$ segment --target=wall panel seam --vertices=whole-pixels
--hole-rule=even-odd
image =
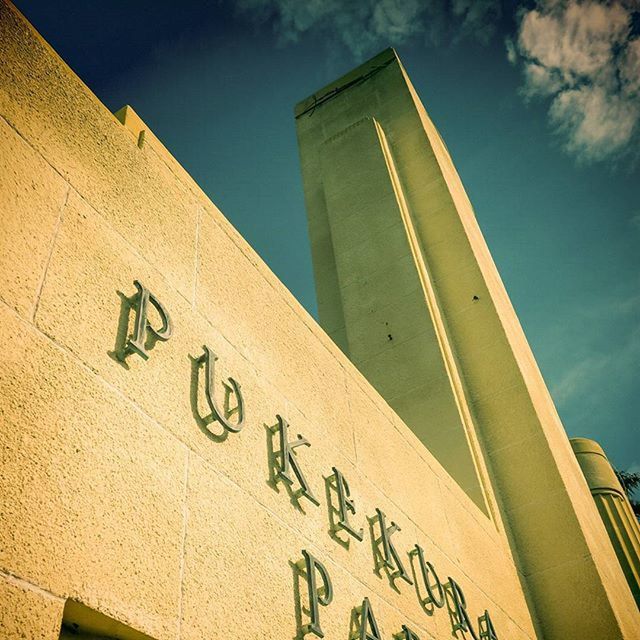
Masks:
[[[31,322],[35,324],[35,319],[39,306],[42,292],[46,279],[58,236],[62,221],[64,210],[67,204],[71,188],[69,183],[65,183],[66,187],[62,205],[59,209],[56,221],[51,238],[44,267],[37,288],[33,307],[30,318]]]
[[[4,580],[8,583],[16,586],[24,590],[33,592],[50,600],[58,602],[63,602],[67,599],[63,596],[58,595],[24,578],[5,569],[0,569],[0,579]]]
[[[183,528],[182,533],[179,578],[178,612],[177,621],[177,639],[179,640],[182,636],[183,602],[184,602],[184,584],[186,549],[186,545],[188,526],[188,495],[189,483],[190,461],[191,450],[185,444],[185,451],[186,455],[185,460],[183,503]]]

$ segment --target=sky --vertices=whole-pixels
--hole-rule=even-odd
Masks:
[[[517,3],[492,0],[217,0],[150,1],[14,0],[19,9],[112,112],[129,103],[311,314],[317,313],[292,106],[386,47],[394,45],[429,114],[443,136],[474,207],[478,221],[569,435],[596,438],[618,468],[640,472],[640,0],[543,0]]]

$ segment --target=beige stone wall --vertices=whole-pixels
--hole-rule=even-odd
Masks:
[[[0,638],[57,638],[65,600],[72,598],[158,640],[181,638],[294,638],[297,614],[292,565],[306,548],[327,566],[334,586],[334,601],[320,613],[327,639],[347,638],[353,608],[369,597],[385,639],[408,624],[424,639],[452,636],[447,610],[423,611],[413,586],[399,582],[397,591],[375,571],[367,517],[380,508],[403,529],[392,537],[408,567],[407,552],[419,542],[443,579],[451,575],[464,590],[472,620],[488,609],[500,638],[531,639],[536,635],[502,523],[486,516],[454,482],[151,134],[140,148],[136,137],[111,115],[5,0],[0,3],[0,328],[3,348],[0,358],[0,457]],[[205,343],[219,355],[217,376],[232,376],[241,383],[247,410],[245,429],[220,441],[207,434],[194,415],[194,362]],[[130,355],[125,366],[114,357],[123,297],[134,294],[134,278],[143,282],[167,308],[175,325],[173,338],[154,347],[148,361]],[[279,412],[312,446],[298,450],[299,461],[321,506],[303,502],[304,513],[293,504],[282,484],[270,485],[267,427]],[[347,478],[358,510],[352,520],[366,529],[364,541],[342,546],[330,536],[325,480],[335,464]]]
[[[16,638],[24,639],[31,638],[45,640],[57,640],[59,636],[64,602],[62,598],[54,596],[50,593],[36,587],[28,582],[3,574],[0,578],[0,630],[3,638],[11,639]]]

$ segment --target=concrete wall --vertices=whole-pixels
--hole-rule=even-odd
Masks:
[[[3,346],[0,367],[1,422],[0,637],[57,639],[66,599],[74,599],[153,638],[293,638],[298,632],[293,566],[306,548],[325,564],[333,583],[335,599],[320,615],[327,638],[347,638],[353,609],[368,596],[385,639],[407,624],[423,638],[449,638],[452,628],[447,610],[423,611],[413,586],[402,582],[394,590],[384,574],[376,575],[367,517],[380,508],[403,529],[392,537],[408,568],[407,552],[419,542],[443,579],[451,575],[463,588],[472,620],[488,609],[500,638],[534,638],[535,632],[503,528],[479,510],[310,317],[149,131],[142,148],[130,130],[117,121],[5,0],[0,3],[0,331]],[[246,405],[246,427],[239,433],[216,439],[198,419],[193,366],[205,343],[219,355],[216,376],[232,376],[241,383]],[[114,355],[125,297],[135,293],[134,278],[144,283],[168,309],[175,327],[172,338],[155,345],[147,361],[133,354],[123,364]],[[300,510],[282,485],[271,486],[269,467],[270,426],[279,412],[312,446],[297,450],[300,464],[321,506],[304,501]],[[353,540],[347,549],[330,536],[325,480],[335,464],[348,480],[357,509],[353,521],[366,529],[363,543]]]

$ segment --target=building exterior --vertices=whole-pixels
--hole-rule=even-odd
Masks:
[[[131,639],[277,638],[444,639],[639,638],[638,610],[584,479],[500,281],[451,161],[392,50],[384,53],[296,108],[322,325],[316,324],[130,108],[111,115],[7,0],[0,0],[0,333],[1,460],[0,469],[0,638],[114,638]],[[404,377],[398,392],[387,373]],[[388,280],[373,275],[376,262]]]
[[[617,557],[636,602],[640,608],[640,527],[629,500],[613,468],[599,444],[595,441],[583,438],[572,438],[570,441],[615,551]]]

